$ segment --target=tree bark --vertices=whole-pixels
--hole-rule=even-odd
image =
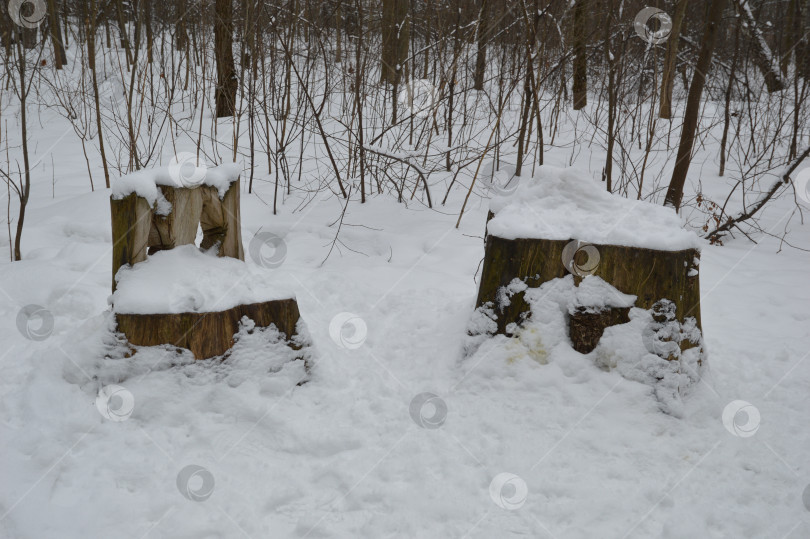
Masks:
[[[120,41],[121,47],[125,49],[128,64],[132,64],[133,59],[131,54],[129,38],[126,26],[123,7],[122,0],[115,0],[116,7],[117,23],[118,23],[120,36]]]
[[[139,314],[115,313],[118,330],[124,334],[130,344],[138,346],[156,346],[167,344],[190,350],[198,360],[221,356],[227,352],[234,344],[234,335],[238,332],[241,319],[246,316],[255,322],[257,327],[267,327],[272,324],[291,341],[296,335],[296,327],[300,317],[299,309],[295,299],[291,298],[241,305],[219,312],[202,312]],[[298,348],[295,344],[290,343],[292,348]]]
[[[586,15],[589,11],[589,0],[577,0],[574,8],[573,23],[574,49],[573,72],[573,110],[579,110],[583,108],[587,105],[587,64],[586,31],[587,22]]]
[[[488,31],[489,25],[487,24],[489,12],[488,5],[489,0],[482,0],[477,27],[477,37],[476,35],[477,48],[476,63],[474,75],[474,84],[473,88],[476,90],[483,90],[486,67],[486,41],[488,37]]]
[[[801,18],[799,29],[800,40],[796,47],[796,66],[798,75],[806,79],[810,79],[810,0],[806,0],[800,2]]]
[[[659,117],[663,119],[671,119],[672,115],[671,107],[675,76],[680,33],[686,9],[689,0],[680,0],[676,7],[672,24],[672,29],[667,44],[667,49],[663,68],[660,101]]]
[[[97,18],[96,0],[91,0],[91,4],[92,14],[88,20],[87,37],[88,63],[91,70],[94,100],[96,116],[96,125],[98,133],[100,154],[103,166],[106,187],[110,189],[110,178],[103,139],[99,89],[96,68],[96,55],[95,38],[96,34],[98,17]]]
[[[745,23],[744,27],[751,38],[751,42],[753,49],[753,61],[763,75],[768,92],[782,91],[785,87],[785,83],[780,73],[778,64],[775,60],[755,17],[751,9],[749,0],[732,0],[739,14]]]
[[[383,0],[382,29],[382,47],[381,82],[392,84],[399,84],[403,67],[407,59],[410,37],[409,0]]]
[[[666,251],[611,245],[594,245],[599,254],[599,262],[594,273],[623,293],[637,296],[635,307],[650,309],[659,299],[669,299],[677,305],[677,318],[682,322],[687,317],[694,317],[701,328],[699,274],[697,270],[700,254],[697,250]],[[499,291],[517,277],[531,287],[537,287],[546,282],[570,274],[563,262],[563,251],[570,240],[520,239],[505,239],[489,234],[486,240],[485,253],[476,307],[492,302],[497,318],[498,333],[505,333],[508,324],[519,321],[529,309],[521,293],[512,296],[508,305],[499,304]]]
[[[66,54],[64,46],[62,42],[61,28],[59,24],[57,5],[56,0],[48,0],[49,27],[49,31],[54,51],[54,60],[56,69],[61,69],[67,62]]]
[[[235,107],[237,88],[237,80],[233,55],[233,11],[232,0],[216,0],[214,28],[215,40],[215,53],[217,69],[217,84],[215,98],[216,118],[232,116],[235,114]]]
[[[700,111],[700,103],[707,74],[711,66],[711,60],[726,0],[711,0],[708,10],[708,17],[706,22],[697,63],[689,90],[677,156],[664,204],[672,207],[678,212],[683,196],[683,191],[690,162]]]

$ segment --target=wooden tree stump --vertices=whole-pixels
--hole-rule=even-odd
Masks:
[[[160,203],[156,209],[144,198],[133,193],[121,198],[111,197],[111,213],[113,238],[112,281],[113,293],[116,287],[115,276],[122,265],[143,262],[148,254],[167,249],[172,249],[180,245],[194,244],[199,227],[203,230],[203,238],[200,247],[206,250],[218,244],[218,256],[227,256],[244,261],[244,251],[241,236],[240,213],[240,183],[238,177],[230,186],[221,200],[216,186],[202,185],[192,188],[157,185],[160,196],[171,206],[171,211],[164,215],[160,211]]]
[[[243,317],[248,317],[259,327],[275,326],[297,348],[293,341],[300,315],[295,297],[290,297],[245,303],[222,309],[207,309],[191,312],[175,312],[162,304],[153,311],[132,310],[132,305],[121,305],[121,296],[117,293],[119,272],[133,272],[136,264],[149,264],[148,257],[160,252],[194,244],[201,228],[203,238],[199,248],[206,250],[217,247],[217,257],[229,257],[243,262],[238,268],[231,265],[219,270],[223,282],[227,284],[237,279],[233,271],[245,273],[240,217],[240,184],[238,175],[228,179],[229,184],[222,184],[220,175],[217,183],[184,186],[162,184],[167,181],[161,171],[155,171],[154,175],[143,175],[117,189],[111,198],[111,214],[113,243],[112,270],[113,309],[118,328],[132,345],[151,346],[166,344],[188,349],[199,359],[221,356],[231,348]],[[128,281],[128,299],[138,295],[141,289]],[[181,257],[167,261],[176,265],[162,267],[171,270],[184,261]],[[143,192],[154,195],[152,200],[139,195]],[[126,277],[137,277],[136,273],[126,273]],[[176,285],[168,283],[170,293]],[[205,274],[209,272],[206,261]],[[222,296],[227,301],[228,293]],[[244,279],[251,275],[240,275]]]
[[[237,306],[233,308],[217,312],[194,312],[162,314],[116,314],[118,329],[127,336],[128,343],[139,346],[153,346],[168,344],[181,348],[189,349],[198,360],[224,355],[233,345],[234,341],[233,337],[238,332],[240,321],[244,315],[254,321],[257,327],[269,327],[272,323],[289,339],[296,335],[296,326],[300,318],[296,299],[284,299]]]
[[[509,324],[521,324],[531,312],[522,292],[504,296],[505,290],[519,290],[520,286],[507,288],[516,278],[530,288],[538,288],[544,283],[572,274],[577,288],[584,277],[592,275],[600,278],[622,294],[636,296],[634,307],[650,309],[660,300],[670,300],[674,305],[674,315],[681,324],[694,317],[696,328],[701,329],[699,273],[700,252],[698,236],[684,228],[677,214],[670,209],[636,200],[631,200],[606,192],[602,184],[573,169],[540,166],[535,177],[519,183],[513,194],[493,198],[488,215],[484,257],[476,308],[491,306],[498,333],[506,334]],[[629,310],[624,300],[610,308],[600,305],[579,304],[569,314],[569,336],[577,350],[587,353],[594,349],[606,327],[627,322]]]
[[[581,265],[589,262],[580,259],[589,256],[585,245],[592,245],[598,254],[599,260],[594,269],[581,272],[598,276],[623,293],[637,295],[636,307],[648,309],[659,299],[669,299],[677,305],[677,318],[682,322],[687,316],[695,317],[700,328],[699,264],[699,250],[663,251],[642,248],[609,245],[580,244],[574,262]],[[575,240],[507,239],[487,235],[484,260],[476,307],[492,302],[497,308],[498,290],[517,278],[533,288],[553,279],[573,273],[576,279],[582,277],[566,268],[562,251]],[[508,306],[496,311],[499,333],[504,333],[508,323],[519,321],[521,315],[529,310],[524,300],[516,295]]]

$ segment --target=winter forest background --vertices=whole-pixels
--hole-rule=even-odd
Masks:
[[[12,0],[0,2],[0,171],[8,256],[0,265],[0,401],[3,486],[0,490],[0,537],[354,537],[502,537],[806,537],[810,531],[810,431],[806,414],[810,345],[810,224],[810,1],[806,0],[378,0]],[[571,351],[564,336],[552,346],[558,327],[527,327],[521,338],[497,336],[480,350],[464,355],[479,281],[490,200],[520,193],[530,182],[569,174],[590,180],[593,189],[667,208],[701,239],[700,294],[707,365],[675,410],[665,407],[645,380]],[[276,333],[245,327],[227,360],[196,361],[181,351],[146,346],[132,356],[110,327],[110,191],[130,173],[186,164],[204,171],[231,162],[241,168],[241,222],[247,263],[296,295],[313,346],[305,368]],[[100,414],[97,397],[111,384],[124,389],[125,418]]]

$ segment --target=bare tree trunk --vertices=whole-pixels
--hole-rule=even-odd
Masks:
[[[583,108],[587,105],[587,61],[586,38],[586,15],[589,11],[589,0],[578,0],[574,6],[573,24],[574,48],[573,73],[573,110],[579,110]]]
[[[54,51],[54,61],[56,69],[62,70],[63,65],[67,64],[66,54],[62,40],[61,29],[59,22],[56,0],[48,0],[49,27],[49,31]]]
[[[18,191],[20,207],[19,207],[17,224],[14,245],[14,260],[17,261],[21,260],[21,239],[28,199],[29,201],[31,179],[27,138],[27,97],[30,87],[26,80],[25,57],[21,45],[21,40],[18,39],[17,47],[19,66],[18,64],[19,82],[20,116],[20,121],[22,140],[22,148],[24,169],[23,176],[20,180],[21,184]]]
[[[340,64],[342,61],[343,52],[342,47],[342,35],[343,31],[342,16],[342,0],[337,0],[335,12],[335,18],[334,22],[336,33],[336,47],[334,60],[336,64]]]
[[[611,35],[611,26],[615,9],[614,2],[611,1],[608,6],[607,23],[605,27],[605,53],[608,66],[608,117],[606,159],[605,167],[603,173],[603,180],[606,184],[606,191],[613,192],[613,158],[616,139],[616,124],[618,108],[618,92],[617,67],[623,58],[626,41],[620,33],[619,39],[622,45],[614,49],[614,45]]]
[[[780,73],[778,64],[775,60],[755,17],[754,16],[750,6],[749,0],[732,0],[738,12],[745,23],[745,28],[751,39],[753,50],[753,60],[756,65],[764,77],[768,92],[782,91],[785,87],[785,83]]]
[[[215,40],[215,53],[217,69],[217,85],[215,95],[216,118],[232,116],[235,114],[235,107],[237,88],[237,80],[233,56],[233,11],[232,0],[216,0],[214,28]]]
[[[678,212],[683,196],[683,191],[690,162],[700,111],[700,103],[707,74],[711,66],[711,60],[726,0],[711,0],[697,62],[689,90],[676,162],[665,199],[664,205],[673,207]]]
[[[488,0],[482,0],[477,26],[477,34],[476,38],[477,46],[477,50],[476,63],[474,75],[474,90],[483,90],[486,67],[486,41],[488,37],[489,29],[489,25],[487,24],[489,12],[488,7]]]
[[[731,118],[730,111],[730,103],[736,76],[737,63],[739,54],[739,49],[740,25],[738,21],[735,31],[735,43],[731,67],[725,95],[724,112],[724,123],[723,132],[720,145],[720,155],[719,176],[724,176],[726,159],[726,149]]]
[[[119,29],[121,47],[125,49],[128,64],[132,64],[132,57],[129,40],[124,15],[124,10],[122,0],[116,0],[116,12]]]
[[[660,100],[659,117],[663,119],[671,119],[672,115],[671,106],[675,75],[680,32],[686,9],[689,0],[679,0],[675,10],[674,17],[672,23],[672,29],[667,44],[667,48],[663,70],[662,79]]]
[[[97,74],[95,44],[95,39],[97,27],[97,19],[98,13],[96,5],[96,0],[91,0],[91,7],[92,13],[88,18],[87,39],[88,61],[92,76],[92,81],[94,96],[94,101],[96,116],[96,124],[98,133],[100,153],[103,166],[106,187],[110,189],[110,178],[103,141],[103,136],[100,103],[99,89],[97,79]]]
[[[28,50],[36,48],[38,33],[38,28],[36,27],[33,28],[21,27],[19,32],[21,41],[24,48]]]
[[[407,59],[409,44],[410,29],[409,12],[409,0],[383,0],[382,29],[382,47],[381,81],[395,84],[399,82],[404,64]]]
[[[802,36],[801,42],[796,51],[797,65],[797,70],[798,74],[806,79],[810,79],[810,0],[804,0],[801,10],[802,12],[800,35]]]
[[[148,0],[144,0],[143,5],[143,14],[146,33],[147,45],[147,63],[151,64],[153,61],[153,31],[152,8],[151,9],[152,3]]]

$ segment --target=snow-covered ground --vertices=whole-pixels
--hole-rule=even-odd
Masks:
[[[259,230],[285,238],[284,262],[265,268],[248,257],[251,272],[263,272],[296,295],[309,333],[310,375],[273,333],[245,328],[227,362],[193,362],[190,355],[159,348],[144,349],[127,359],[109,329],[110,259],[109,190],[89,192],[84,163],[76,144],[46,123],[36,131],[37,152],[52,154],[57,165],[37,168],[23,240],[23,261],[0,264],[0,415],[0,536],[13,538],[158,537],[619,537],[751,537],[800,538],[810,536],[810,306],[810,254],[761,235],[756,245],[741,237],[722,246],[703,245],[701,272],[703,326],[709,357],[702,381],[685,400],[682,419],[662,413],[650,387],[599,368],[591,358],[566,349],[542,358],[518,341],[499,341],[464,360],[462,349],[476,294],[487,202],[475,197],[458,230],[454,227],[465,192],[456,190],[446,206],[431,210],[381,195],[348,204],[338,246],[327,259],[344,202],[324,191],[304,206],[295,194],[272,216],[273,184],[257,181],[257,195],[241,194],[244,249]],[[774,234],[781,232],[794,202],[785,196],[768,206],[763,223]],[[791,221],[790,242],[810,249],[810,226]],[[693,165],[690,180],[726,186],[707,166]],[[46,332],[38,334],[40,316],[27,327],[24,306],[42,305]],[[567,165],[568,150],[548,151],[547,164]],[[437,176],[434,193],[443,193],[448,178]],[[696,158],[710,162],[711,146]],[[587,174],[588,159],[576,161]]]

